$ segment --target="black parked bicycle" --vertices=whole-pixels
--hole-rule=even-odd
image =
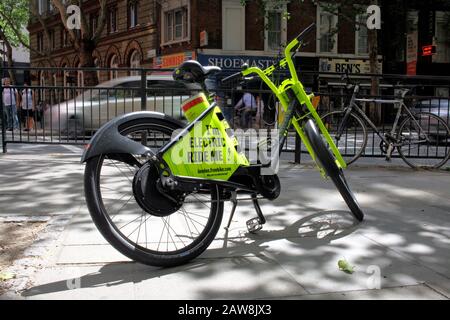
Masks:
[[[379,146],[387,161],[391,159],[395,149],[407,164],[413,168],[437,169],[444,165],[450,157],[450,146],[448,142],[450,135],[450,129],[443,119],[431,113],[425,112],[413,112],[404,104],[404,99],[409,90],[405,89],[401,90],[401,97],[394,99],[357,99],[360,87],[359,83],[352,83],[346,74],[347,88],[354,91],[348,105],[342,110],[330,112],[321,117],[338,148],[345,157],[348,165],[354,162],[363,154],[368,142],[368,124],[380,139]],[[392,129],[389,133],[382,134],[375,125],[358,105],[359,102],[391,104],[398,107],[398,109]]]

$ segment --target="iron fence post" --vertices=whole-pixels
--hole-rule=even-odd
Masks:
[[[300,164],[301,162],[301,141],[300,137],[296,131],[295,140],[295,161],[294,159],[295,164]]]
[[[141,110],[146,111],[147,109],[147,100],[146,93],[147,95],[146,88],[146,71],[145,69],[141,69],[141,85],[140,83],[141,91]]]
[[[1,122],[2,142],[3,153],[7,153],[6,133],[6,127],[5,121],[6,121],[4,109],[3,100],[3,86],[2,79],[0,79],[0,102]],[[2,78],[3,76],[3,67],[1,70]]]

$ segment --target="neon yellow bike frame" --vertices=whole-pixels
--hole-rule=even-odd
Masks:
[[[280,66],[283,67],[288,66],[291,78],[284,81],[277,87],[270,79],[269,76],[276,70],[275,65],[263,70],[257,67],[249,67],[241,72],[244,77],[256,74],[263,80],[277,97],[286,113],[290,100],[286,93],[287,89],[292,89],[301,105],[306,105],[309,112],[300,118],[293,117],[291,120],[291,124],[296,130],[306,147],[312,158],[316,163],[325,177],[325,173],[316,160],[316,156],[303,129],[300,124],[302,119],[311,116],[315,121],[328,144],[336,159],[337,165],[341,168],[345,169],[347,165],[329,133],[315,109],[311,101],[314,95],[309,95],[306,93],[303,85],[298,78],[294,63],[291,56],[292,49],[300,44],[299,39],[294,39],[285,47],[285,58],[280,62]]]

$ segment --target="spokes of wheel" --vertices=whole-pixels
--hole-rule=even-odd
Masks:
[[[398,149],[400,155],[407,164],[414,168],[427,168],[434,169],[439,168],[447,162],[450,156],[450,146],[449,142],[450,136],[450,130],[443,119],[433,114],[427,113],[419,113],[413,118],[410,117],[404,120],[400,126],[397,137],[401,143]]]
[[[338,138],[338,130],[344,119],[345,111],[337,111],[326,114],[321,118],[339,150],[348,164],[355,162],[362,154],[367,144],[367,129],[362,120],[354,113],[350,113],[349,117],[343,127],[342,135]]]
[[[186,250],[191,246],[209,229],[214,208],[214,198],[213,192],[193,193],[186,196],[184,203],[176,212],[166,216],[156,216],[143,210],[137,202],[133,193],[132,182],[137,168],[116,160],[105,158],[101,166],[99,188],[105,211],[111,222],[124,239],[143,249],[159,253],[172,253]]]

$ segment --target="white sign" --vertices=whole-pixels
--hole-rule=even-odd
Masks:
[[[320,60],[319,71],[322,72],[347,73],[345,72],[356,74],[370,74],[370,59],[333,59],[321,58]],[[382,62],[378,61],[377,67],[378,73],[382,73]]]
[[[156,57],[156,49],[151,49],[147,51],[147,58],[152,58]]]
[[[201,32],[200,33],[200,47],[204,47],[208,45],[208,32],[204,30]]]

